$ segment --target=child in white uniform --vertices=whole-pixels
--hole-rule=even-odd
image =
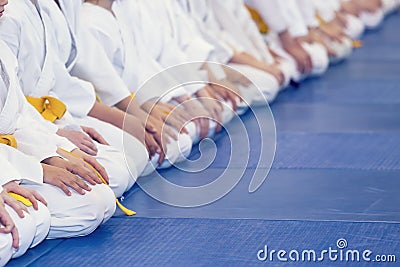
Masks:
[[[297,71],[293,79],[298,82],[309,76],[322,75],[327,69],[329,64],[329,60],[327,51],[322,44],[311,41],[308,37],[309,33],[306,24],[295,0],[280,1],[278,0],[266,0],[262,1],[250,0],[245,0],[246,4],[255,9],[259,12],[263,19],[268,25],[270,29],[267,39],[273,49],[282,56],[296,63],[297,67]]]
[[[27,155],[34,157],[37,163],[31,166],[23,160],[12,163],[23,177],[34,178],[36,183],[21,181],[22,186],[38,191],[46,199],[51,217],[49,238],[69,237],[86,235],[92,232],[102,223],[106,221],[115,213],[115,196],[111,189],[102,182],[93,170],[87,167],[86,163],[90,163],[100,171],[107,180],[107,175],[93,158],[86,155],[66,139],[56,134],[57,128],[43,119],[39,114],[26,100],[19,85],[17,74],[17,60],[6,44],[0,40],[1,77],[0,82],[0,135],[11,135],[17,149]],[[69,151],[86,159],[78,159],[65,151]],[[80,176],[92,185],[90,186],[76,175]],[[17,156],[10,156],[9,161]]]
[[[4,266],[11,258],[16,258],[22,256],[28,249],[36,246],[46,238],[50,228],[50,215],[49,211],[45,205],[47,204],[43,197],[36,192],[19,185],[19,183],[40,183],[42,176],[42,167],[33,157],[29,157],[9,146],[0,143],[0,167],[2,171],[0,181],[0,266]],[[26,205],[12,197],[9,193],[17,194],[29,201]]]

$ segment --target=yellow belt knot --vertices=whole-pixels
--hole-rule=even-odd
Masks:
[[[29,103],[43,116],[43,118],[51,122],[53,122],[58,119],[61,119],[65,113],[67,109],[65,104],[61,101],[56,98],[50,96],[46,96],[38,98],[34,97],[27,96],[26,98]]]
[[[14,136],[12,135],[0,135],[0,144],[4,144],[10,146],[14,148],[17,148],[17,142]]]

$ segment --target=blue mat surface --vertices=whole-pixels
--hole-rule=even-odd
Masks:
[[[88,237],[65,240],[48,255],[38,258],[27,256],[31,260],[26,262],[33,266],[265,266],[273,266],[280,265],[276,257],[271,261],[262,262],[258,260],[257,253],[267,245],[270,250],[286,250],[289,254],[290,250],[315,250],[319,255],[322,250],[331,248],[340,251],[337,246],[337,240],[345,238],[348,246],[341,251],[354,250],[362,252],[371,249],[373,257],[377,255],[392,255],[400,250],[400,241],[398,237],[399,224],[393,224],[326,222],[275,221],[255,220],[221,220],[199,219],[132,219],[116,218],[98,229],[95,233]],[[328,266],[370,266],[372,262],[349,262],[337,260],[331,262],[327,256],[322,263]],[[320,266],[321,262],[295,262],[292,266]],[[378,266],[396,266],[392,263],[381,264]],[[21,266],[15,261],[9,266]]]
[[[258,162],[261,149],[261,132],[272,138],[271,129],[260,129],[260,125],[272,123],[269,116],[258,116],[259,122],[251,112],[242,116],[249,142],[249,147],[241,150],[231,160],[231,175],[241,176],[242,159],[250,153],[246,169],[240,181],[234,189],[221,199],[211,204],[196,208],[179,208],[160,203],[149,196],[137,185],[126,194],[124,204],[138,212],[135,218],[126,218],[119,210],[114,217],[90,236],[76,239],[46,241],[35,249],[29,250],[25,256],[11,262],[10,266],[217,266],[258,266],[257,252],[267,244],[269,249],[300,250],[311,249],[320,251],[329,247],[336,248],[337,239],[345,238],[349,249],[370,250],[375,254],[397,254],[397,263],[349,263],[325,261],[321,263],[297,262],[293,266],[325,265],[330,266],[398,266],[400,259],[400,82],[400,35],[396,34],[400,26],[400,15],[389,16],[381,31],[369,32],[363,40],[364,47],[356,50],[349,60],[330,68],[322,78],[306,80],[298,89],[290,88],[281,93],[271,108],[276,122],[276,152],[271,171],[268,169],[270,162]],[[243,132],[233,131],[230,140],[224,132],[215,138],[217,159],[206,169],[196,173],[188,173],[174,169],[162,171],[161,175],[173,183],[184,186],[197,186],[211,183],[221,175],[228,163],[232,148],[231,140],[244,139],[234,145],[245,145],[246,138]],[[258,164],[257,170],[269,175],[258,191],[249,194],[248,187]],[[191,159],[200,158],[199,149],[194,147]],[[276,260],[263,263],[268,266],[283,265]],[[272,142],[263,148],[269,151],[275,149]],[[230,128],[239,129],[239,122],[234,122]],[[257,109],[255,114],[263,114],[264,110]],[[146,183],[151,183],[153,178],[146,177]],[[211,151],[204,151],[206,156],[212,155]],[[173,193],[165,191],[166,195]]]

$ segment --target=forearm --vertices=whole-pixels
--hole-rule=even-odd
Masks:
[[[231,60],[232,63],[242,64],[251,66],[258,69],[264,70],[267,64],[264,63],[258,60],[252,56],[244,52],[242,53],[234,53],[234,55]]]
[[[122,111],[127,113],[133,115],[137,116],[142,115],[143,110],[141,109],[139,104],[138,103],[135,99],[131,97],[128,97],[116,104],[116,107]]]
[[[89,113],[89,116],[96,118],[100,120],[111,124],[121,129],[123,128],[123,125],[125,116],[125,112],[122,111],[116,108],[112,108],[103,104],[99,103],[95,103],[95,104]]]

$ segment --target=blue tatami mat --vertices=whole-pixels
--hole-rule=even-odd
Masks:
[[[274,266],[279,265],[276,256],[272,261],[260,262],[257,258],[258,251],[268,246],[268,250],[284,250],[288,252],[292,250],[313,250],[320,255],[320,251],[331,248],[338,251],[337,241],[344,238],[347,243],[347,247],[341,251],[356,250],[361,253],[365,250],[372,250],[371,259],[377,255],[389,255],[396,254],[400,249],[400,241],[398,237],[399,224],[371,223],[310,222],[288,221],[242,220],[177,219],[138,219],[118,218],[111,221],[98,229],[95,233],[88,237],[65,240],[62,244],[54,248],[50,255],[38,259],[24,260],[32,266],[265,266]],[[322,263],[328,266],[373,266],[372,262],[360,262],[330,261],[327,256]],[[297,262],[292,266],[321,266],[321,262],[316,263],[308,262]],[[21,266],[22,261],[13,261],[10,266]],[[380,263],[379,266],[396,266],[392,263]]]
[[[320,220],[400,222],[400,196],[399,192],[400,178],[400,171],[366,171],[344,170],[312,170],[272,170],[263,185],[254,193],[249,193],[248,189],[252,175],[252,170],[247,170],[238,185],[225,197],[209,205],[196,208],[179,208],[160,203],[147,195],[142,190],[135,188],[123,203],[138,212],[137,217],[168,218],[240,218],[288,220]],[[188,180],[188,174],[180,173],[173,173],[165,174],[166,179],[179,185],[186,186],[197,186],[201,184],[211,182],[212,177],[218,177],[223,169],[208,169],[200,173],[192,174]],[[175,194],[164,190],[165,197]],[[117,216],[124,216],[119,210]]]
[[[124,205],[138,212],[135,217],[127,218],[119,209],[114,217],[88,237],[46,241],[19,259],[11,261],[10,266],[246,266],[287,266],[275,260],[262,263],[257,259],[257,252],[267,246],[269,250],[312,250],[337,249],[337,241],[344,238],[349,250],[372,250],[372,256],[396,254],[397,263],[357,262],[325,261],[317,263],[303,262],[291,263],[294,266],[399,266],[400,256],[400,37],[400,15],[388,17],[380,31],[368,32],[363,39],[364,47],[356,50],[348,60],[330,68],[323,77],[305,81],[299,88],[289,88],[281,93],[271,108],[276,124],[276,151],[271,170],[269,160],[259,162],[260,151],[274,151],[275,131],[274,122],[265,109],[255,109],[259,122],[251,112],[241,116],[247,132],[240,131],[240,121],[236,121],[226,128],[230,133],[230,137],[224,132],[215,137],[216,159],[203,171],[189,173],[172,168],[158,173],[176,185],[191,187],[205,185],[217,179],[228,166],[232,179],[242,177],[233,190],[214,203],[195,208],[177,208],[159,202],[148,195],[136,184],[125,196]],[[262,186],[254,193],[249,193],[249,186],[255,172],[269,174]],[[177,196],[160,185],[157,189],[167,197]],[[194,148],[190,159],[195,160],[201,156],[198,148]],[[155,182],[154,177],[144,177],[140,180],[147,185]],[[232,146],[240,147],[230,161]],[[206,150],[202,156],[214,155],[212,150]],[[270,143],[261,145],[263,140]]]

